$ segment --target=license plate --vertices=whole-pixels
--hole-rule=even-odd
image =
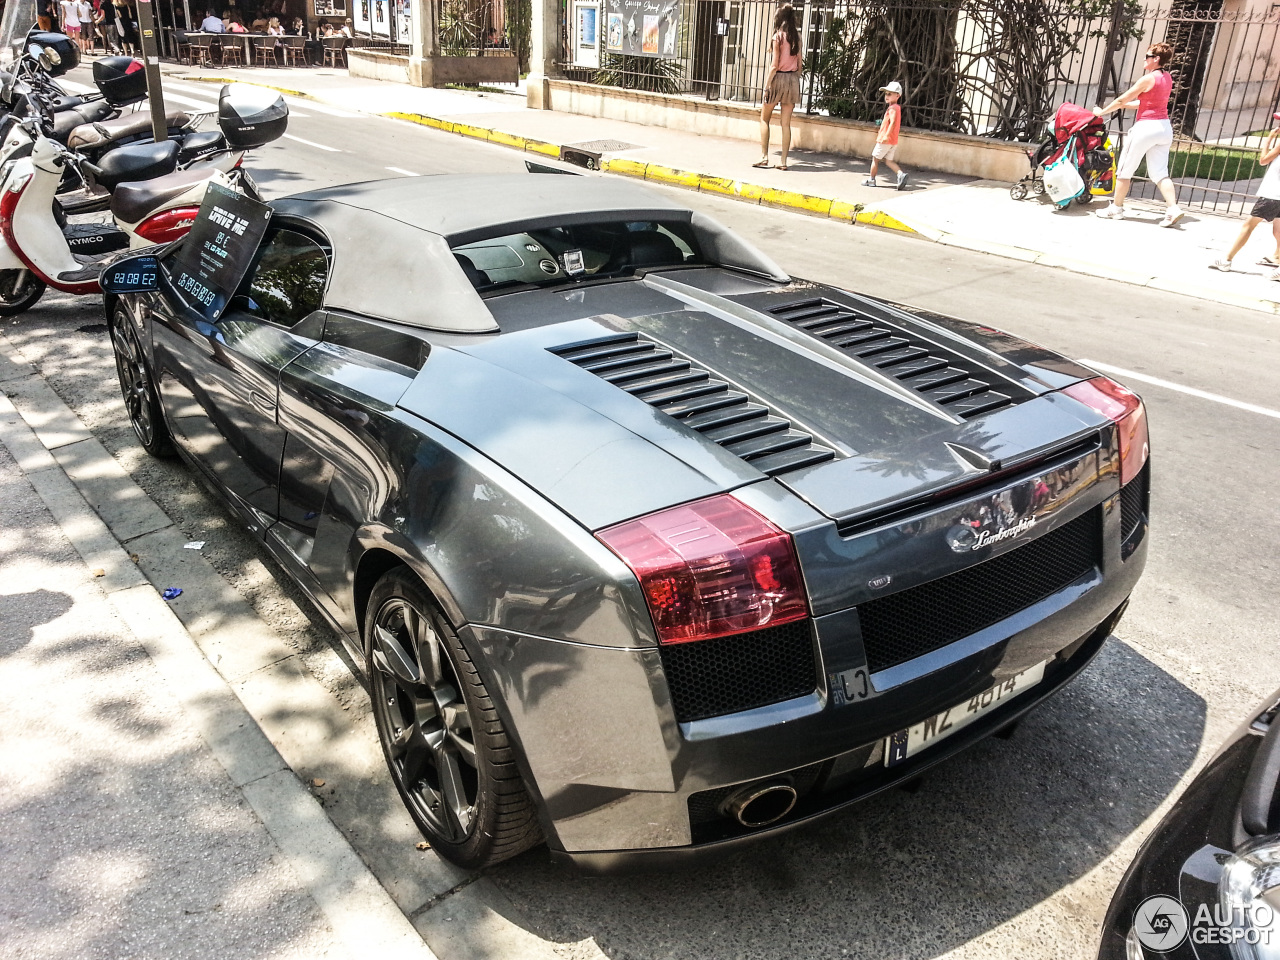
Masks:
[[[953,734],[1042,680],[1048,660],[1004,680],[983,692],[888,738],[884,765],[892,766],[902,762],[924,749]]]

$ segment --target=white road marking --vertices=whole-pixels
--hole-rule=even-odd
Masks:
[[[313,147],[330,152],[343,152],[338,148],[336,148],[304,139],[287,133],[282,137]]]
[[[1280,419],[1280,411],[1237,400],[1147,375],[1127,370],[1089,359],[1082,359],[1080,363],[1106,373],[1112,374],[1125,380],[1132,380],[1230,406],[1235,408],[1269,417]]]
[[[63,79],[58,81],[60,86],[67,91],[68,94],[79,95],[91,92],[96,92],[96,88],[92,86],[82,84]]]
[[[324,105],[312,100],[300,100],[290,97],[285,97],[286,101],[290,107],[291,115],[295,105],[301,104],[305,109],[314,111],[318,113],[341,118],[357,118],[365,116],[364,114],[350,112]]]
[[[385,168],[389,171],[410,177],[420,176],[417,173],[396,167],[389,166]]]

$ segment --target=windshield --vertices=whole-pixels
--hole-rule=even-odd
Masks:
[[[29,31],[36,23],[36,0],[7,0],[4,5],[3,15],[0,19],[0,69],[12,70],[14,61],[21,56],[25,46],[25,39]]]
[[[544,285],[586,279],[633,275],[637,269],[703,263],[694,233],[687,222],[621,221],[562,225],[485,239],[453,247],[453,253],[475,288],[482,292],[517,285]]]

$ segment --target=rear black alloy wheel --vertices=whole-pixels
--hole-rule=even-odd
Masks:
[[[421,583],[406,567],[385,573],[374,588],[368,605],[365,625],[371,696],[380,740],[395,785],[423,835],[443,857],[464,868],[475,869],[507,859],[538,843],[541,837],[534,808],[517,769],[510,741],[473,663],[444,616]]]
[[[0,316],[11,316],[23,313],[37,302],[46,290],[46,284],[29,270],[23,269],[0,270]]]
[[[113,314],[110,328],[119,382],[127,414],[135,434],[144,449],[153,456],[166,457],[173,453],[170,436],[132,320],[124,309],[118,306]]]

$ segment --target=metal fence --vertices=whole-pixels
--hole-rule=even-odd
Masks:
[[[1124,90],[1142,74],[1142,55],[1151,43],[1168,41],[1176,50],[1170,69],[1175,82],[1170,108],[1176,136],[1170,164],[1182,200],[1225,212],[1238,212],[1248,204],[1263,170],[1255,161],[1272,114],[1280,109],[1280,3],[1255,0],[1205,0],[1177,0],[1166,8],[1141,8],[1132,0],[820,0],[795,4],[804,48],[803,107],[808,113],[876,122],[884,110],[879,87],[893,79],[903,83],[904,126],[1011,140],[1039,141],[1057,107],[1068,101],[1092,106]],[[681,19],[674,58],[602,55],[600,70],[565,69],[573,79],[654,92],[756,103],[761,101],[777,4],[771,0],[681,0]],[[1132,111],[1110,122],[1117,143],[1132,121]],[[1133,194],[1155,196],[1154,186],[1138,183]]]

